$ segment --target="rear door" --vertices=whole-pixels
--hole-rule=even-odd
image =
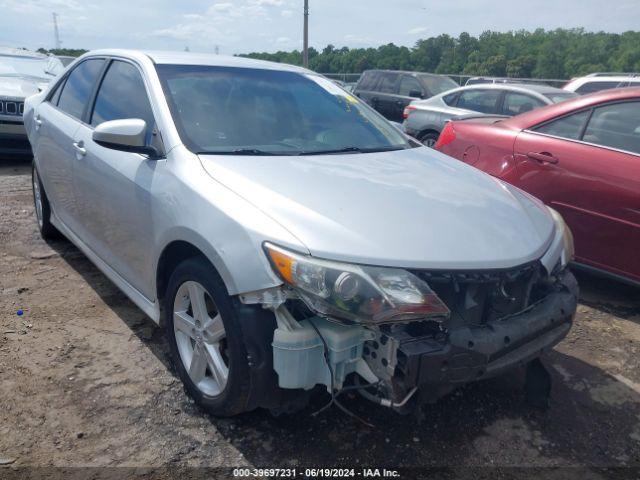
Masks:
[[[505,92],[500,114],[510,116],[514,116],[546,105],[544,102],[528,94],[507,91]]]
[[[394,121],[402,121],[402,109],[398,116],[396,103],[399,99],[397,95],[399,78],[399,73],[395,72],[380,72],[381,77],[376,88],[377,92],[373,94],[370,100],[371,106],[388,119]]]
[[[76,133],[75,142],[83,147],[86,153],[76,164],[75,186],[80,202],[80,215],[87,240],[93,251],[129,283],[148,298],[153,298],[153,293],[149,289],[149,278],[152,263],[149,246],[153,244],[153,215],[150,191],[157,170],[165,161],[151,160],[143,155],[106,148],[95,143],[92,138],[94,127],[106,121],[136,118],[146,121],[149,143],[155,131],[154,115],[141,72],[135,64],[122,60],[113,60],[109,64],[95,96],[94,106],[87,116],[87,124],[83,124]]]
[[[38,138],[34,153],[41,178],[53,209],[55,216],[76,234],[82,229],[78,221],[79,205],[73,187],[73,172],[78,154],[74,139],[77,131],[82,123],[82,118],[88,101],[104,63],[104,59],[95,59],[91,58],[82,62],[75,67],[50,95],[47,101],[40,104],[34,114]]]
[[[502,92],[498,89],[489,89],[475,88],[462,91],[459,95],[455,107],[475,112],[490,114],[494,114],[498,113]]]
[[[574,233],[577,261],[621,275],[640,280],[640,257],[638,250],[640,237],[640,102],[620,102],[574,113],[520,133],[514,147],[520,178],[518,185],[538,197],[561,213]]]

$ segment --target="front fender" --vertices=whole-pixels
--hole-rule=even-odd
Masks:
[[[167,247],[177,241],[189,243],[203,253],[220,275],[230,295],[234,295],[272,287],[282,284],[281,280],[274,274],[260,246],[256,247],[253,243],[239,239],[235,241],[228,238],[217,239],[215,248],[211,240],[205,238],[197,232],[187,227],[179,226],[170,229],[164,233],[160,241],[160,246],[155,257],[154,273],[158,271],[160,258]],[[156,284],[153,290],[157,290]]]

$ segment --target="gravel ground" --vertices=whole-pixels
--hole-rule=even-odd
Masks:
[[[161,331],[67,240],[46,244],[37,234],[30,183],[30,162],[4,161],[0,166],[0,463],[9,463],[4,472],[23,466],[205,466],[293,467],[346,466],[386,467],[460,466],[583,466],[598,478],[599,467],[640,466],[640,290],[582,274],[579,278],[582,291],[576,322],[568,338],[544,359],[554,379],[551,406],[546,412],[527,407],[522,394],[522,371],[470,385],[428,407],[421,423],[412,416],[403,417],[353,396],[344,403],[376,426],[370,429],[333,408],[315,417],[310,415],[327,400],[322,397],[300,414],[275,418],[261,410],[231,419],[217,419],[204,414],[189,400],[169,363],[167,346]]]

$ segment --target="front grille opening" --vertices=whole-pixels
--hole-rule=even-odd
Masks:
[[[542,265],[537,262],[510,269],[466,271],[449,271],[423,270],[411,271],[417,276],[427,282],[432,289],[451,310],[451,317],[448,327],[454,327],[464,325],[481,325],[519,312],[548,295],[549,291],[548,276]]]
[[[22,116],[24,109],[24,102],[18,102],[10,100],[0,100],[0,114],[8,115],[13,116]]]

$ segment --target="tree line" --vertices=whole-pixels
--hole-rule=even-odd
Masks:
[[[89,51],[84,49],[74,49],[68,48],[52,49],[48,50],[40,47],[37,51],[40,53],[57,55],[64,56],[78,57]]]
[[[600,32],[587,32],[582,29],[558,29],[551,31],[539,29],[532,32],[522,30],[505,32],[486,31],[477,37],[462,32],[457,38],[446,34],[419,40],[412,48],[391,43],[374,48],[337,48],[330,44],[320,51],[314,48],[309,49],[309,65],[312,70],[324,73],[359,73],[368,69],[385,69],[408,70],[461,75],[563,79],[595,72],[640,72],[640,32],[630,31],[620,34]],[[271,53],[261,52],[248,53],[241,56],[297,65],[302,64],[302,53],[297,50]],[[38,50],[44,53],[77,56],[87,51],[82,49]]]
[[[582,29],[558,29],[551,31],[539,29],[532,32],[522,30],[505,32],[486,31],[477,37],[462,32],[457,38],[446,34],[419,40],[412,48],[391,43],[374,48],[337,48],[330,44],[320,51],[310,47],[309,54],[309,68],[324,73],[359,73],[368,69],[383,69],[406,70],[463,75],[563,79],[595,72],[640,72],[640,32],[630,31],[620,34],[600,32],[587,32]],[[241,56],[298,65],[302,63],[302,55],[299,50],[270,53],[249,53]]]

